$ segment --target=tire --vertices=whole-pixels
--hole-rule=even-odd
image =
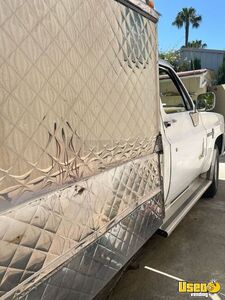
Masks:
[[[208,174],[212,173],[211,172],[212,168],[214,168],[213,173],[213,178],[212,183],[209,187],[207,191],[205,192],[203,196],[206,198],[212,198],[216,195],[218,190],[219,176],[219,150],[217,145],[216,144],[214,151],[216,152],[215,157],[215,163],[214,167],[213,164],[210,169]]]

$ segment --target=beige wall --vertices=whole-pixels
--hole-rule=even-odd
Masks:
[[[181,77],[182,82],[183,82],[191,96],[193,100],[196,100],[198,96],[199,95],[205,93],[209,90],[212,85],[213,79],[214,81],[215,76],[214,72],[210,70],[206,70],[208,71],[201,74],[185,77]]]
[[[216,103],[215,112],[219,113],[223,115],[225,118],[225,85],[219,85],[214,87],[213,88],[214,93],[215,91],[216,97]]]
[[[202,94],[203,93],[207,92],[207,84],[202,84],[202,82],[205,78],[203,75],[202,76],[186,77],[181,78],[182,81],[192,98],[193,100],[197,100],[198,95]]]

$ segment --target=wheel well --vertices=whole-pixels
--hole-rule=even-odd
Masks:
[[[221,136],[218,136],[215,142],[215,143],[218,147],[220,155],[221,153],[222,155],[223,145],[223,135],[219,135]]]

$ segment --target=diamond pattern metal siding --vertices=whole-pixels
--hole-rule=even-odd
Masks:
[[[0,106],[0,287],[0,296],[18,293],[47,276],[68,260],[75,259],[82,249],[103,235],[107,241],[107,232],[140,205],[160,192],[160,179],[158,161],[158,155],[153,153],[158,130],[157,52],[156,29],[152,22],[128,8],[113,0],[91,0],[87,1],[75,0],[2,0],[0,4]],[[155,202],[148,214],[159,222],[163,215],[161,202]],[[129,247],[129,227],[125,221],[123,238],[127,248],[123,253],[134,253]],[[134,227],[140,225],[140,218],[133,216]],[[154,230],[154,226],[145,235],[149,236]]]
[[[137,207],[160,191],[160,180],[158,170],[158,157],[156,153],[148,157],[144,157],[122,165],[107,171],[71,186],[25,204],[5,213],[0,216],[0,245],[1,253],[0,258],[1,278],[0,289],[2,294],[15,288],[21,291],[20,283],[24,283],[25,279],[30,278],[27,284],[46,275],[57,268],[60,264],[76,254],[84,247],[106,232]],[[160,221],[163,215],[162,206],[155,204],[149,214],[155,214]],[[136,226],[141,226],[137,222]],[[150,233],[153,228],[149,228]],[[124,243],[126,238],[124,235]]]
[[[25,300],[52,300],[50,299],[60,300],[64,299],[71,300],[84,300],[93,299],[101,290],[136,252],[157,229],[161,223],[162,211],[155,209],[163,206],[161,194],[159,194],[138,208],[110,230],[94,243],[87,248],[83,250],[76,256],[70,260],[42,283],[38,285],[30,292],[21,299]]]
[[[152,139],[158,132],[157,114],[158,110],[156,84],[156,56],[155,25],[131,10],[114,1],[104,0],[100,1],[58,0],[46,1],[22,0],[20,1],[0,1],[0,10],[4,16],[1,20],[0,30],[1,42],[0,59],[1,117],[0,204],[0,209],[18,204],[42,192],[51,190],[84,177],[95,174],[113,164],[152,152]]]

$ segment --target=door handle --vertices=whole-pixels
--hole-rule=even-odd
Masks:
[[[164,124],[166,128],[171,127],[172,124],[177,122],[177,120],[173,119],[169,121],[164,121]]]

